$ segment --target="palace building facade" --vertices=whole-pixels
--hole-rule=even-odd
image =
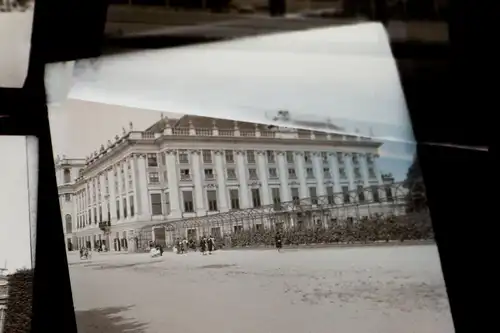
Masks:
[[[131,123],[129,128],[86,158],[57,157],[55,162],[61,210],[67,247],[71,250],[103,244],[110,250],[135,250],[134,237],[140,229],[166,222],[289,201],[350,192],[362,188],[374,188],[373,196],[384,195],[376,190],[384,182],[377,166],[378,150],[382,143],[365,137],[331,134],[315,131],[279,128],[273,131],[264,125],[194,116],[185,116],[179,119],[162,119],[144,131],[135,131]]]

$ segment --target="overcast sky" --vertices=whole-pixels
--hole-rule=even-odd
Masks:
[[[80,158],[87,156],[109,140],[113,140],[114,136],[122,133],[122,127],[128,128],[130,120],[136,130],[144,130],[155,122],[161,119],[161,112],[145,110],[113,105],[109,105],[85,101],[73,100],[68,100],[61,105],[49,108],[49,113],[52,141],[54,149],[54,155],[66,155],[67,157]],[[403,179],[413,157],[414,145],[388,141],[384,141],[381,151],[380,168],[382,172],[392,172],[398,181]],[[355,125],[364,132],[368,132],[369,128],[375,133],[382,133],[386,136],[397,135],[399,128],[377,124],[365,124],[360,122]],[[163,113],[166,117],[177,118],[182,114],[168,113]],[[344,124],[339,121],[340,126]]]
[[[10,274],[19,268],[31,268],[31,257],[29,215],[30,210],[29,203],[27,158],[26,157],[26,138],[19,136],[0,136],[0,151],[2,155],[2,161],[0,164],[0,267],[2,269],[6,261]]]

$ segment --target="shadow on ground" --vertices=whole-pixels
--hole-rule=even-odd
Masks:
[[[125,332],[130,333],[145,333],[147,324],[138,322],[135,320],[122,317],[120,313],[130,309],[132,307],[108,307],[110,308],[95,309],[84,311],[76,311],[75,313],[79,332],[84,333],[121,333]]]

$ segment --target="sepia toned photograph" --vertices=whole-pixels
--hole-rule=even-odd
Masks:
[[[360,332],[454,332],[446,290],[426,199],[425,187],[412,143],[373,139],[372,133],[382,137],[392,137],[400,129],[352,122],[356,135],[344,134],[342,123],[331,122],[339,131],[321,131],[172,112],[163,112],[70,99],[49,110],[59,196],[77,324],[80,332],[164,332],[166,328],[186,332],[213,330],[224,332],[331,332],[337,330]]]
[[[2,213],[0,217],[0,332],[30,332],[31,318],[33,271],[35,260],[36,228],[36,216],[38,169],[38,143],[36,138],[20,136],[0,136],[0,152],[4,158],[0,164],[0,209]]]
[[[31,36],[33,23],[35,0],[0,0],[0,48],[1,52],[0,63],[0,88],[21,88],[24,84],[25,79],[27,75],[29,58],[31,47]]]

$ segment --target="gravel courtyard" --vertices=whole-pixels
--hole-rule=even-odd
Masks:
[[[168,252],[158,259],[151,258],[146,254],[94,254],[92,262],[80,261],[77,254],[70,252],[69,257],[75,308],[80,333],[95,333],[99,332],[158,333],[178,332],[189,333],[209,332],[226,333],[327,333],[336,332],[369,333],[448,333],[454,331],[437,251],[434,245],[386,246],[286,250],[281,253],[271,250],[227,250],[204,256],[196,252],[180,255]]]

